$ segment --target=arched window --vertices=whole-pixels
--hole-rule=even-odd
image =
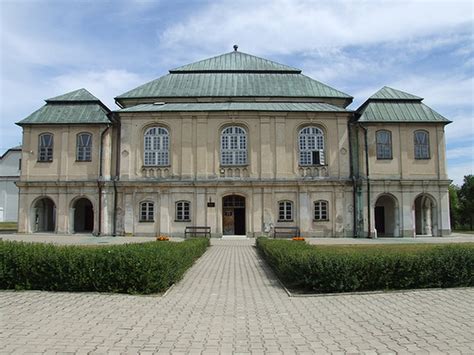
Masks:
[[[176,202],[176,221],[190,221],[190,202],[188,201],[180,201]]]
[[[222,132],[221,137],[221,165],[247,165],[247,135],[246,131],[242,128],[237,126],[226,127]]]
[[[299,164],[303,166],[320,165],[325,165],[324,138],[324,134],[322,130],[316,127],[312,126],[310,127],[306,127],[300,130],[298,139],[299,145]]]
[[[278,221],[293,221],[293,205],[292,201],[280,201],[279,204],[279,216]]]
[[[154,203],[152,202],[146,201],[140,203],[140,222],[153,222],[154,220]]]
[[[324,221],[328,220],[328,202],[323,200],[319,200],[314,202],[314,220],[317,221]]]
[[[162,127],[153,127],[146,130],[144,137],[144,165],[149,166],[169,166],[169,134],[168,130]]]
[[[92,134],[88,133],[81,133],[77,135],[76,150],[76,160],[79,161],[91,161],[92,136]]]
[[[425,131],[421,130],[419,130],[414,132],[414,151],[415,159],[429,159],[430,157],[429,140],[429,133]]]
[[[376,133],[376,149],[377,159],[392,159],[392,147],[391,132],[387,130],[378,130]]]
[[[49,133],[44,133],[39,135],[39,138],[38,161],[45,162],[49,162],[53,161],[53,135]]]

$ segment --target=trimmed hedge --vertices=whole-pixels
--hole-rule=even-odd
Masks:
[[[366,245],[312,246],[304,242],[300,242],[280,240],[270,240],[266,238],[257,238],[257,247],[260,253],[273,269],[282,282],[289,288],[308,292],[329,293],[380,290],[474,286],[474,244],[416,244],[394,245]]]
[[[47,244],[0,241],[0,289],[9,289],[61,291],[83,291],[114,292],[136,294],[148,294],[164,291],[181,278],[185,272],[205,251],[210,241],[206,238],[195,238],[180,243],[166,242],[154,242],[108,246],[59,246]]]

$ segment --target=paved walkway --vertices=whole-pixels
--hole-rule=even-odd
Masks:
[[[288,297],[268,268],[258,256],[251,240],[212,240],[212,246],[180,282],[164,296],[134,296],[111,294],[33,292],[0,292],[0,309],[1,319],[0,345],[2,353],[154,353],[185,353],[200,354],[229,353],[276,354],[364,353],[474,353],[474,288],[422,291],[395,293],[317,297]]]

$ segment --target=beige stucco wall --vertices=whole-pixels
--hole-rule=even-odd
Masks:
[[[379,178],[400,179],[447,179],[446,155],[445,154],[446,150],[444,134],[444,124],[397,123],[389,123],[385,124],[365,124],[368,130],[367,137],[369,160],[370,177],[375,179]],[[392,135],[392,159],[377,159],[376,152],[376,132],[381,129],[390,131]],[[429,132],[430,159],[415,159],[414,154],[414,132],[418,130],[423,130]],[[364,142],[363,131],[359,129],[359,151],[364,153]],[[365,176],[365,158],[364,154],[359,154],[360,161],[361,175]]]
[[[43,125],[41,126],[32,125],[23,127],[23,142],[21,181],[47,181],[56,180],[63,181],[94,180],[98,178],[99,174],[99,167],[100,141],[101,133],[106,129],[106,125]],[[87,132],[92,134],[92,161],[76,161],[76,140],[77,134]],[[53,162],[38,162],[38,143],[39,135],[43,133],[52,133],[54,138],[53,151]],[[104,150],[104,173],[110,175],[111,157],[111,141],[110,137],[105,137],[106,144]],[[105,136],[111,135],[111,130],[109,130]]]
[[[231,175],[253,179],[293,179],[302,177],[298,164],[298,148],[297,143],[298,131],[305,126],[314,125],[322,128],[325,134],[326,166],[313,173],[324,177],[345,179],[349,177],[349,147],[347,127],[348,114],[337,114],[321,113],[317,114],[293,113],[220,112],[216,113],[151,113],[121,114],[122,135],[121,146],[121,165],[120,172],[121,180],[129,181],[160,177],[180,179],[213,179]],[[237,169],[222,167],[220,163],[220,136],[222,129],[230,125],[237,125],[246,129],[248,136],[248,165]],[[143,136],[146,129],[156,125],[166,127],[170,134],[170,166],[153,169],[143,167]]]

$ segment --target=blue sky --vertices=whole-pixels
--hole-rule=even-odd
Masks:
[[[251,1],[139,1],[68,1],[0,0],[0,154],[8,148],[21,143],[21,129],[13,124],[43,105],[44,99],[83,87],[88,89],[111,108],[115,108],[113,97],[167,73],[169,69],[201,59],[231,51],[234,43],[239,44],[239,50],[300,68],[307,75],[354,96],[353,110],[384,84],[425,98],[425,103],[454,122],[446,127],[449,178],[460,184],[464,175],[474,173],[474,6],[472,1],[311,1],[297,0]]]

